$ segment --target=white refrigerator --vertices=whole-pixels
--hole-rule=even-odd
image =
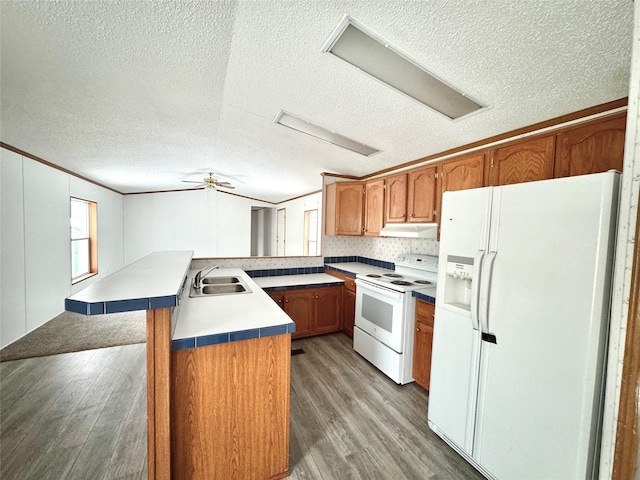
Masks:
[[[619,172],[606,173],[445,193],[443,197],[441,238],[428,412],[428,425],[488,478],[502,480],[533,479],[558,480],[597,479],[605,358],[610,310],[611,276],[617,212]]]

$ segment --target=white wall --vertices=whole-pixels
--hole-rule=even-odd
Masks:
[[[194,250],[194,258],[216,257],[249,257],[251,249],[251,206],[261,203],[246,198],[219,192],[206,192],[202,190],[190,191],[126,195],[124,201],[125,263],[128,264],[154,251],[163,250]]]
[[[320,221],[318,229],[322,230],[322,191],[317,193],[309,195],[296,199],[278,204],[276,208],[279,209],[285,208],[286,212],[286,229],[285,256],[303,256],[304,230],[304,211],[317,209]],[[320,235],[319,242],[320,244],[322,235]]]
[[[9,344],[63,312],[65,298],[123,266],[123,196],[5,149],[0,149],[1,179],[1,212],[0,231],[2,236],[1,247],[1,287],[0,348]],[[70,195],[97,202],[98,206],[98,274],[73,286],[71,284],[71,259],[69,213]]]
[[[0,347],[8,344],[26,333],[25,272],[24,235],[24,211],[22,207],[23,187],[22,156],[4,149],[0,149],[0,270]]]

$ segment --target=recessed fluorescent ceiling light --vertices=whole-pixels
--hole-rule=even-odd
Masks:
[[[306,120],[281,110],[275,117],[274,122],[306,134],[324,141],[358,153],[367,156],[371,155],[380,151],[371,147],[316,125]]]
[[[449,118],[453,120],[485,108],[483,105],[433,74],[385,41],[348,16],[345,16],[324,45],[321,51],[331,54],[356,67],[363,72]]]

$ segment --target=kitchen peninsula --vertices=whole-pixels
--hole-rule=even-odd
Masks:
[[[245,292],[189,298],[189,290],[197,270],[190,270],[192,251],[170,251],[151,254],[66,299],[65,306],[67,310],[88,315],[147,309],[147,415],[148,479],[279,478],[288,477],[290,357],[291,334],[295,329],[295,324],[246,273],[239,269],[219,269],[209,273],[208,278],[233,277],[247,287]]]

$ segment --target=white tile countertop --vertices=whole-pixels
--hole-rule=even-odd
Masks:
[[[262,288],[270,289],[273,288],[290,288],[310,286],[344,285],[344,282],[336,277],[322,273],[317,274],[287,275],[253,278],[256,284]]]
[[[182,285],[189,269],[193,251],[162,251],[150,254],[134,262],[65,299],[65,310],[88,315],[92,315],[170,307],[176,306]]]
[[[228,276],[237,276],[248,286],[251,292],[197,297],[193,298],[189,297],[190,286],[198,270],[190,270],[188,277],[188,286],[183,293],[180,310],[173,332],[172,345],[173,350],[203,346],[285,333],[292,333],[295,329],[295,324],[287,314],[262,290],[258,284],[239,268],[225,268],[212,271],[205,277]]]
[[[375,266],[363,263],[355,262],[346,262],[342,263],[326,264],[325,267],[329,267],[339,271],[342,271],[353,275],[360,274],[381,274],[388,273],[394,271],[388,269]]]

